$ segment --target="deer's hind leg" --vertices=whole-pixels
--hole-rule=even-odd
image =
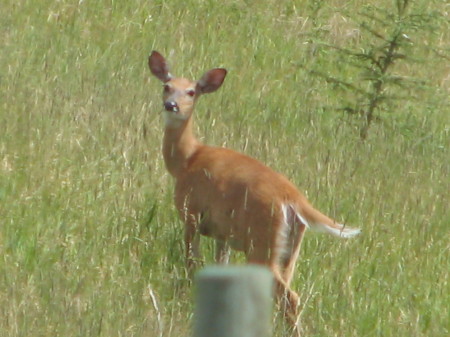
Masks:
[[[292,242],[290,246],[290,253],[283,257],[281,261],[281,267],[283,271],[283,276],[282,274],[283,279],[288,285],[291,283],[294,273],[296,264],[300,251],[302,241],[303,237],[306,227],[303,225],[298,226],[296,225],[291,238]]]
[[[300,302],[298,294],[289,287],[292,280],[297,259],[299,255],[301,244],[306,228],[306,224],[302,222],[302,217],[298,215],[292,205],[287,204],[281,206],[282,218],[277,229],[275,243],[275,253],[271,262],[272,266],[271,268],[275,276],[276,296],[277,301],[288,323],[293,329],[294,335],[300,336],[299,317],[299,310]]]
[[[274,275],[275,285],[275,296],[276,302],[278,306],[282,312],[287,323],[293,333],[293,336],[300,336],[299,315],[299,308],[300,302],[298,294],[290,288],[283,278],[282,274],[281,274],[276,267],[272,269]]]
[[[280,256],[276,253],[281,251],[278,251],[276,246],[271,248],[262,246],[259,252],[259,249],[255,249],[249,254],[247,256],[249,263],[254,263],[268,266],[272,272],[274,277],[274,293],[276,302],[282,311],[285,318],[290,327],[292,328],[296,335],[298,335],[299,328],[298,327],[298,316],[299,298],[296,292],[290,289],[289,285],[284,278],[284,272],[280,263]],[[268,251],[272,253],[267,254]]]
[[[277,243],[278,259],[282,273],[282,277],[287,286],[291,283],[295,268],[296,262],[298,258],[303,237],[306,230],[306,224],[302,223],[302,218],[298,216],[294,209],[291,205],[282,205],[283,221],[278,230],[277,236]]]

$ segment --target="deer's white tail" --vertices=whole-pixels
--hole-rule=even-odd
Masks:
[[[332,227],[326,224],[318,223],[317,224],[313,224],[313,226],[311,226],[311,229],[321,232],[325,232],[341,238],[351,238],[360,234],[362,230],[349,227],[347,227],[343,224],[337,224],[337,223]]]
[[[361,230],[356,228],[348,227],[344,224],[340,224],[329,218],[317,211],[314,208],[309,216],[303,215],[298,211],[296,211],[296,215],[298,219],[310,229],[314,231],[326,233],[330,234],[337,237],[346,238],[351,238],[360,234]]]

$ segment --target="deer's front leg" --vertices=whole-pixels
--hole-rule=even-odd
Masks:
[[[225,240],[216,240],[216,246],[215,257],[216,263],[223,264],[227,264],[229,263],[230,249],[228,242]]]
[[[193,272],[199,264],[201,266],[201,258],[202,258],[200,250],[200,235],[197,229],[197,221],[196,217],[191,215],[187,220],[185,224],[186,224],[184,237],[185,243],[185,251],[186,265],[189,272]]]
[[[200,214],[193,205],[190,195],[191,190],[183,184],[177,182],[175,190],[174,201],[180,217],[185,225],[184,233],[185,257],[186,267],[191,275],[201,258],[200,250],[199,246],[200,240],[199,226]]]

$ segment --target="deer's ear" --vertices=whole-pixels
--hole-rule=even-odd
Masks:
[[[202,77],[197,83],[197,89],[202,93],[210,93],[215,91],[220,88],[224,80],[227,73],[227,70],[222,68],[217,68],[209,71],[205,73]]]
[[[152,51],[152,52],[149,57],[148,62],[149,67],[154,76],[155,76],[163,82],[168,82],[172,77],[172,75],[170,74],[168,65],[165,59],[160,53],[156,51]]]

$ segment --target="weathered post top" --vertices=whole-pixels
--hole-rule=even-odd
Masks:
[[[273,282],[273,275],[267,267],[254,265],[244,266],[210,266],[197,273],[196,278],[196,300],[194,328],[194,337],[268,337],[271,333],[271,325]]]

